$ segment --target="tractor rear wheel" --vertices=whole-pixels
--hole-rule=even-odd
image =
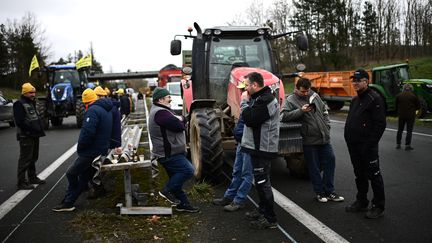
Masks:
[[[419,97],[420,105],[420,109],[417,115],[418,118],[424,118],[426,115],[428,110],[428,106],[426,101],[421,97]]]
[[[344,104],[344,102],[342,101],[327,101],[327,104],[330,109],[330,110],[335,111],[341,110],[343,108]]]
[[[206,179],[213,182],[217,182],[220,176],[223,162],[222,157],[223,150],[222,146],[221,127],[219,122],[220,120],[217,116],[215,110],[211,108],[203,108],[199,109],[195,109],[192,114],[190,122],[189,134],[190,138],[190,145],[191,159],[195,169],[195,178],[202,180]]]
[[[36,103],[36,109],[39,115],[42,122],[42,125],[44,130],[48,130],[49,128],[49,116],[45,100],[38,100]]]
[[[303,153],[295,153],[297,154],[292,154],[288,156],[285,156],[286,163],[291,175],[295,177],[302,178],[308,178],[309,176],[307,164],[304,158],[304,157]]]
[[[85,110],[85,106],[81,99],[82,98],[78,98],[75,105],[75,111],[77,127],[80,128],[82,127],[84,116]]]

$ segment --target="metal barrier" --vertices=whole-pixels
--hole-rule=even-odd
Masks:
[[[147,204],[147,193],[139,193],[139,185],[137,184],[132,185],[130,170],[138,168],[149,168],[152,175],[149,182],[157,175],[157,165],[154,161],[154,165],[149,159],[145,160],[146,157],[150,159],[150,152],[152,145],[149,134],[147,133],[148,142],[140,142],[142,133],[148,131],[148,112],[146,98],[144,95],[142,103],[136,103],[137,110],[143,109],[145,113],[134,112],[122,119],[122,155],[116,155],[114,150],[110,151],[106,158],[104,160],[104,164],[100,166],[101,171],[105,171],[124,170],[124,176],[125,204],[120,203],[116,205],[120,208],[120,214],[143,214],[152,215],[156,214],[163,215],[172,215],[172,207],[154,207],[142,206]],[[138,161],[132,157],[134,157],[139,147],[148,145],[149,149],[147,155],[141,156]],[[132,206],[132,196],[134,196],[140,206]],[[130,125],[126,125],[131,122],[138,122],[138,124]]]

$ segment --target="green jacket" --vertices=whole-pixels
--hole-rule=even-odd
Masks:
[[[302,106],[309,103],[309,97],[315,93],[314,91],[310,91],[310,94],[306,97],[303,98],[293,93],[287,96],[287,97],[281,111],[281,122],[287,122],[294,121],[302,123],[301,132],[303,140],[303,145],[322,145],[330,143],[330,122],[327,109],[324,103],[318,95],[314,98],[313,102],[316,106],[316,108],[309,112],[302,112],[301,109]]]

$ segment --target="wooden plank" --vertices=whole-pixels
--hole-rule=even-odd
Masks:
[[[128,215],[172,215],[172,207],[125,207],[121,207],[120,210],[120,214],[123,215],[127,214]]]
[[[149,167],[151,166],[151,162],[150,160],[146,160],[142,162],[130,162],[111,164],[105,164],[101,166],[101,171],[110,171],[121,170],[139,168]]]

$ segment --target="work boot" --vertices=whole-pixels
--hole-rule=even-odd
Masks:
[[[212,202],[214,205],[221,206],[225,206],[230,204],[233,200],[231,199],[229,199],[225,197],[221,198],[218,198],[213,200]]]
[[[406,145],[405,148],[406,151],[409,151],[415,149],[409,145]]]
[[[244,208],[245,206],[245,204],[243,203],[235,203],[233,200],[233,202],[225,206],[224,207],[224,211],[232,212],[237,211]]]
[[[256,220],[252,221],[249,223],[249,227],[253,229],[272,229],[277,228],[277,223],[275,222],[269,222],[263,215]]]
[[[52,207],[52,211],[59,212],[70,212],[75,210],[75,206],[74,208],[73,204],[69,203],[62,202],[62,203],[58,205],[53,208]]]
[[[365,217],[369,219],[376,219],[383,216],[384,214],[384,209],[378,207],[374,205],[373,205],[370,210],[366,212]]]
[[[201,210],[197,207],[195,207],[189,204],[185,205],[179,204],[177,205],[176,206],[176,211],[182,212],[197,213]]]
[[[356,201],[346,207],[345,210],[347,212],[364,212],[368,210],[367,203],[366,205],[361,203],[360,201],[356,200]]]
[[[18,183],[17,187],[18,189],[19,190],[31,190],[35,188],[35,186],[31,184],[30,184],[26,181],[25,181]]]
[[[245,219],[251,221],[258,220],[261,216],[261,215],[257,210],[253,210],[253,211],[246,212],[245,215]]]
[[[37,177],[33,177],[35,178],[30,178],[29,181],[30,184],[46,184],[46,181],[41,179]]]

